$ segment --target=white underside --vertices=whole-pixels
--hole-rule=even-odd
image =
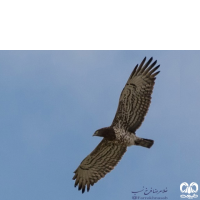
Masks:
[[[121,142],[122,143],[126,144],[128,146],[135,145],[135,141],[137,140],[137,136],[134,134],[130,132],[123,130],[125,129],[117,128],[113,127],[116,134],[116,140]]]

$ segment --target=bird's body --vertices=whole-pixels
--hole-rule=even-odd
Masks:
[[[159,72],[155,72],[160,66],[154,67],[157,61],[156,61],[150,65],[152,58],[147,62],[145,63],[146,57],[140,64],[135,67],[128,80],[120,96],[118,108],[116,114],[112,123],[110,127],[102,128],[96,131],[93,136],[98,136],[103,137],[102,141],[98,145],[81,163],[74,173],[75,187],[79,184],[78,189],[84,192],[87,185],[87,191],[89,191],[91,185],[95,183],[109,172],[115,167],[126,151],[128,146],[136,145],[145,147],[149,148],[153,145],[154,141],[149,139],[139,138],[135,133],[142,123],[150,105],[153,88],[155,82],[156,76]]]
[[[112,129],[114,129],[116,136],[116,142],[120,143],[118,144],[123,144],[127,146],[135,145],[135,141],[137,140],[137,136],[136,135],[131,133],[132,132],[127,131],[124,129],[120,127],[119,128],[115,127]]]

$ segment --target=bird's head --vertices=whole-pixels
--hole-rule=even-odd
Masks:
[[[92,135],[95,136],[104,137],[105,138],[112,141],[113,140],[116,138],[115,132],[113,128],[111,127],[105,127],[107,128],[103,128],[96,130],[94,134]]]

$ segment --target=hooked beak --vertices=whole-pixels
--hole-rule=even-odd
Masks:
[[[98,133],[98,131],[97,131],[92,135],[95,136],[99,136]]]

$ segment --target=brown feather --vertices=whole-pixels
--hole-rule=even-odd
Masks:
[[[84,194],[86,186],[88,191],[90,190],[90,186],[93,186],[96,182],[102,178],[114,168],[120,160],[125,152],[126,152],[127,146],[116,139],[116,132],[114,131],[114,127],[120,127],[133,133],[140,127],[149,108],[151,101],[151,96],[155,82],[156,76],[160,71],[156,71],[160,66],[154,67],[158,61],[154,61],[151,65],[153,58],[151,57],[145,64],[146,56],[138,67],[137,64],[132,72],[125,86],[122,91],[120,96],[118,108],[111,127],[104,128],[97,130],[94,134],[94,136],[100,136],[105,138],[101,141],[98,145],[81,163],[78,168],[74,172],[75,174],[73,178],[75,181],[74,187],[78,186],[78,190],[82,190]],[[152,140],[144,139],[140,138],[143,143],[142,147],[146,145],[143,140],[150,141],[147,146],[149,149],[152,144]]]
[[[75,188],[78,184],[78,189],[80,190],[82,189],[83,194],[85,190],[85,186],[87,185],[87,191],[89,191],[90,187],[90,185],[92,185],[102,178],[115,167],[126,151],[127,147],[122,145],[113,143],[112,141],[108,141],[108,140],[104,138],[94,150],[82,161],[80,165],[75,172],[74,178],[76,178],[75,184]]]
[[[143,60],[137,69],[135,68],[122,91],[121,95],[120,96],[118,108],[115,116],[111,126],[112,127],[118,126],[119,122],[121,124],[122,128],[123,128],[132,132],[133,134],[139,128],[142,123],[150,105],[151,101],[151,96],[153,89],[153,88],[155,81],[155,77],[159,72],[155,71],[159,68],[159,64],[157,67],[153,67],[156,65],[157,61],[155,61],[151,64],[149,63],[151,63],[153,59],[152,57],[145,63],[146,58],[143,59]]]

